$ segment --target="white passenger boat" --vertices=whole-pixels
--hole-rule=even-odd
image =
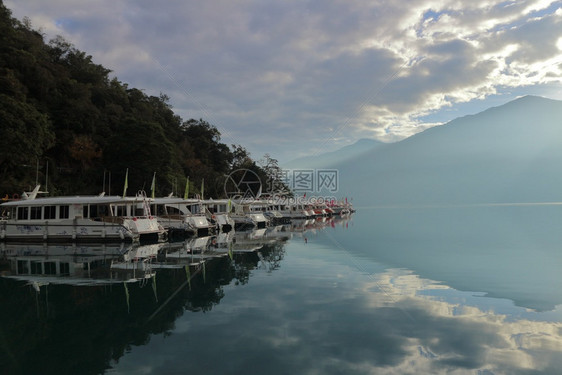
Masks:
[[[236,230],[241,229],[260,228],[264,228],[268,225],[269,221],[264,215],[260,207],[256,206],[253,201],[241,200],[243,201],[232,201],[233,210],[230,216],[235,222]]]
[[[330,202],[329,206],[335,215],[346,216],[350,215],[351,213],[355,212],[351,203],[346,201],[334,202]]]
[[[165,230],[150,213],[146,197],[142,196],[135,197],[105,196],[103,193],[97,196],[73,196],[36,198],[39,186],[32,192],[24,195],[24,199],[6,202],[0,205],[1,218],[0,223],[0,240],[9,241],[71,242],[90,241],[96,242],[105,241],[159,241],[165,234]]]
[[[305,220],[314,218],[314,213],[308,210],[306,206],[303,204],[292,203],[290,204],[283,205],[281,210],[279,211],[284,218],[290,220],[290,221],[295,220]]]
[[[194,234],[198,236],[206,236],[212,233],[216,226],[208,220],[204,212],[204,209],[200,201],[196,199],[185,199],[177,197],[166,197],[164,198],[153,198],[151,201],[151,207],[156,216],[159,223],[170,232],[178,232],[183,235],[188,234]]]
[[[266,199],[255,199],[250,204],[250,212],[253,214],[259,214],[264,216],[267,221],[265,225],[275,225],[283,222],[284,218],[280,211],[280,205],[272,203],[272,200]],[[257,225],[258,228],[262,228],[262,226]]]
[[[234,229],[235,225],[235,221],[233,219],[230,215],[232,207],[232,202],[227,199],[223,199],[215,200],[211,199],[202,201],[204,207],[207,214],[208,218],[215,222],[220,232],[228,232]]]

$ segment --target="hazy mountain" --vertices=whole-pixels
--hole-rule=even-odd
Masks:
[[[553,310],[560,302],[559,292],[548,286],[555,285],[561,264],[559,257],[562,236],[559,229],[562,213],[560,205],[486,205],[493,203],[562,202],[562,101],[527,96],[471,116],[460,118],[438,127],[432,128],[402,141],[366,153],[336,166],[339,171],[339,195],[351,197],[358,211],[354,216],[354,237],[335,237],[352,254],[373,259],[392,268],[408,269],[424,278],[440,281],[458,290],[484,292],[490,296],[511,300],[517,305],[541,311]]]
[[[283,164],[283,168],[289,169],[310,168],[331,168],[335,165],[360,156],[365,153],[376,149],[386,144],[383,142],[371,139],[361,139],[350,145],[341,148],[337,150],[324,153],[317,155],[312,155],[299,158],[290,161]]]
[[[431,128],[402,141],[373,149],[334,165],[339,171],[339,195],[353,196],[355,205],[406,205],[508,202],[530,202],[561,201],[562,194],[562,102],[538,97],[526,96],[501,106],[492,108],[478,114],[460,118],[438,127]]]

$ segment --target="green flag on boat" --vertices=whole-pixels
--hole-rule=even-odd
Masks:
[[[126,172],[125,180],[124,184],[123,197],[126,197],[126,193],[128,186],[128,169],[127,167]]]
[[[155,197],[155,180],[156,172],[154,172],[154,173],[151,185],[151,198],[154,199]]]
[[[184,195],[184,199],[188,199],[189,189],[189,177],[187,177],[185,189]]]

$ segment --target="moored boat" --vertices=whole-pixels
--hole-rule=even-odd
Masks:
[[[232,201],[233,209],[232,213],[230,215],[235,222],[236,230],[245,230],[253,228],[264,228],[268,225],[269,221],[264,215],[261,209],[261,205],[257,205],[254,201],[238,200],[240,201]]]
[[[41,242],[72,242],[91,241],[95,242],[106,241],[112,242],[157,241],[162,239],[165,234],[165,230],[150,213],[145,196],[134,197],[106,196],[103,193],[97,196],[36,197],[39,186],[31,193],[23,195],[28,199],[10,201],[0,204],[0,211],[2,215],[0,221],[0,240],[8,241]]]
[[[223,199],[215,200],[211,199],[202,201],[203,206],[206,213],[208,217],[216,224],[219,231],[222,232],[229,232],[235,228],[235,221],[231,218],[230,214],[232,207],[232,201],[227,199]]]
[[[197,236],[206,236],[214,232],[215,226],[213,223],[209,222],[204,212],[203,206],[199,200],[195,199],[184,199],[177,197],[166,197],[164,198],[153,198],[151,201],[152,212],[156,214],[157,219],[160,224],[171,233],[184,236],[187,234],[194,234]]]
[[[290,221],[297,220],[304,220],[312,218],[311,213],[307,209],[305,205],[296,203],[292,204],[291,203],[284,206],[280,212],[282,216]]]

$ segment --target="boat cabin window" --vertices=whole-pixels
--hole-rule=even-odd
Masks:
[[[164,216],[166,213],[166,209],[165,205],[156,205],[155,210],[153,207],[153,213],[154,211],[157,216]]]
[[[127,207],[123,205],[119,205],[121,206],[115,206],[114,208],[115,216],[127,216]]]
[[[90,214],[89,209],[89,207],[86,203],[85,206],[84,204],[82,208],[83,216],[84,218],[88,218],[90,217],[89,214]]]
[[[69,275],[70,273],[70,266],[68,262],[63,262],[59,263],[59,274],[62,275]]]
[[[109,216],[110,214],[110,206],[108,205],[104,205],[102,206],[98,206],[98,215],[101,216]]]
[[[47,275],[56,275],[57,273],[57,271],[56,262],[50,261],[46,262],[44,262],[44,274]]]
[[[30,261],[30,265],[29,263],[30,269],[30,274],[42,274],[42,263],[39,261]]]
[[[143,205],[136,205],[134,209],[134,216],[144,216],[145,214],[145,212],[142,206]]]
[[[41,219],[41,207],[39,206],[34,206],[30,207],[30,219],[34,220],[35,219]]]
[[[166,208],[169,215],[181,215],[182,213],[179,208],[171,206],[167,206]]]
[[[18,207],[17,214],[17,219],[20,220],[28,220],[29,216],[28,217],[29,211],[29,207]]]
[[[102,217],[109,216],[110,209],[108,205],[90,205],[90,218],[97,218]]]
[[[44,219],[55,219],[56,217],[56,206],[45,206],[44,209]]]
[[[29,274],[29,262],[26,260],[18,260],[17,263],[17,274]]]
[[[198,214],[202,213],[202,212],[199,205],[189,205],[191,206],[187,206],[187,207],[192,214]]]
[[[67,205],[62,205],[60,206],[59,207],[59,219],[65,219],[69,218],[69,206]]]
[[[222,204],[218,205],[218,209],[217,212],[223,213],[227,212],[227,205],[225,204]]]
[[[165,210],[164,205],[158,204],[152,204],[148,207],[150,207],[150,212],[153,214],[157,216],[164,216],[165,214]]]

